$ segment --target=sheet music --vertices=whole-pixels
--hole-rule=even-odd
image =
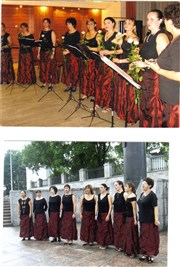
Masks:
[[[129,75],[114,63],[109,59],[105,56],[101,56],[102,61],[105,63],[114,70],[127,80],[128,82],[138,89],[141,89],[141,86],[133,80],[131,76]]]
[[[88,58],[86,55],[82,53],[83,52],[76,47],[77,46],[67,45],[67,49],[70,48],[72,48],[76,50],[81,54],[83,54],[83,55],[87,60]]]

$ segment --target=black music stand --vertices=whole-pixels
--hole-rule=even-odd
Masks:
[[[49,86],[47,92],[37,101],[39,102],[51,92],[53,92],[59,99],[63,101],[63,99],[56,93],[54,88],[52,84],[52,60],[51,58],[50,65],[50,76],[51,86]]]
[[[80,77],[81,69],[81,64],[80,60],[86,60],[89,58],[79,50],[76,46],[68,45],[64,45],[64,47],[68,49],[77,59],[79,63],[78,79],[72,87],[76,85]],[[77,101],[74,97],[72,93],[72,92],[71,88],[70,91],[69,96],[66,102],[58,111],[59,112],[72,100],[78,103],[74,111],[67,117],[64,119],[66,120],[72,116],[77,110],[81,108],[85,110],[85,111],[89,111],[85,108],[87,107],[81,102],[81,93],[79,89],[79,100]]]
[[[141,89],[142,89],[140,85],[135,82],[130,75],[129,75],[114,63],[111,60],[104,56],[101,56],[101,60],[115,71],[121,76],[125,79],[126,79],[126,91],[127,91],[127,87],[129,83],[130,84],[134,86],[136,88],[140,90]],[[115,126],[114,125],[114,87],[114,83],[112,80],[112,94],[113,92],[112,99],[112,114],[111,127]],[[126,108],[125,123],[125,127],[127,127],[127,118],[128,116],[127,103],[126,104]],[[127,102],[127,92],[126,93],[126,102]]]
[[[96,92],[96,85],[95,80],[96,82],[95,78],[96,76],[95,67],[94,70],[94,96],[93,107],[90,115],[88,116],[82,117],[82,119],[87,118],[91,118],[91,121],[89,127],[90,127],[93,121],[93,120],[95,117],[104,121],[109,122],[109,121],[101,117],[100,116],[96,110],[95,102]],[[92,59],[96,61],[96,62],[100,62],[101,60],[101,56],[96,52],[92,51],[88,48],[86,44],[79,44],[78,46],[81,50],[82,51],[84,52],[89,59]]]

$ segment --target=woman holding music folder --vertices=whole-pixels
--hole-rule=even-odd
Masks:
[[[79,69],[78,58],[69,50],[67,46],[71,45],[76,47],[77,45],[80,41],[80,35],[79,31],[76,30],[76,26],[77,22],[75,18],[71,17],[66,19],[66,25],[68,29],[68,30],[65,34],[64,39],[62,44],[63,50],[63,59],[64,57],[63,63],[62,80],[61,78],[62,83],[66,84],[67,88],[63,91],[70,91],[70,90],[75,92],[78,81],[79,75]]]
[[[33,84],[36,82],[36,78],[34,64],[32,47],[34,43],[34,36],[29,31],[28,24],[24,22],[20,26],[20,33],[18,34],[19,46],[20,44],[19,57],[18,67],[17,76],[17,82],[21,84]]]
[[[13,65],[13,63],[11,51],[12,42],[10,34],[6,32],[6,27],[4,23],[1,23],[1,71],[0,80],[1,84],[4,83],[10,84],[8,83],[13,83],[15,79],[15,75]]]
[[[91,96],[94,96],[94,94],[95,78],[97,74],[97,65],[95,60],[91,58],[90,57],[87,61],[82,60],[81,65],[81,74],[80,79],[81,77],[80,88],[81,92],[83,95],[80,100],[83,100]],[[94,19],[91,18],[86,21],[87,31],[84,35],[81,42],[82,44],[86,45],[89,50],[97,52],[98,50],[98,41],[97,37],[98,33],[96,27],[97,25]],[[95,100],[92,97],[91,101]]]
[[[58,73],[57,69],[57,65],[55,57],[56,36],[55,32],[51,29],[50,24],[51,26],[51,22],[49,18],[44,18],[43,21],[43,29],[41,32],[40,37],[41,43],[41,47],[38,48],[38,53],[37,57],[40,61],[40,79],[43,84],[40,88],[45,88],[45,86],[48,86],[48,90],[52,88],[52,84],[57,84],[59,81]]]

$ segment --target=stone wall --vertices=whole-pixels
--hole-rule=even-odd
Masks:
[[[163,171],[159,172],[148,173],[147,176],[153,178],[155,182],[153,191],[157,194],[158,200],[159,212],[160,226],[160,230],[166,230],[168,222],[168,171]],[[112,196],[115,193],[114,184],[115,181],[120,180],[124,182],[124,176],[117,176],[112,178],[106,178],[90,179],[85,181],[81,181],[73,182],[69,183],[72,189],[72,193],[76,196],[77,200],[77,221],[79,221],[79,206],[80,198],[83,194],[84,187],[88,184],[92,185],[96,194],[100,191],[98,189],[101,183],[106,183],[110,188],[109,192]],[[17,206],[18,199],[20,198],[20,191],[10,191],[11,214],[11,220],[13,225],[15,226],[19,225],[18,211]],[[49,187],[40,187],[42,194],[48,202],[49,194]],[[36,189],[32,189],[27,191],[27,196],[34,200],[35,194]],[[63,196],[63,190],[64,184],[57,184],[59,196]],[[137,198],[140,194],[142,192],[141,188],[142,180],[137,188]]]

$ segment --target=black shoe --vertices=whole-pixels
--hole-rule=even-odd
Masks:
[[[94,102],[94,98],[91,98],[90,102]]]
[[[76,88],[73,86],[71,90],[70,88],[71,92],[76,92]]]
[[[57,240],[58,239],[54,238],[50,241],[53,242],[57,242]]]
[[[140,258],[139,256],[139,260],[142,261],[146,260],[148,258],[144,255],[143,254]]]
[[[59,236],[58,241],[59,242],[61,242],[61,238]]]
[[[25,241],[25,238],[22,238],[22,241]]]
[[[150,264],[154,262],[154,259],[153,258],[148,256],[147,259],[148,263]]]
[[[67,88],[63,90],[65,91],[63,92],[66,92],[71,91],[69,90],[71,89]]]
[[[30,236],[28,239],[29,240],[31,240]]]
[[[48,85],[48,90],[49,90],[53,89],[53,86],[51,84],[49,87]]]
[[[40,86],[41,89],[44,89],[45,87],[45,85]]]

